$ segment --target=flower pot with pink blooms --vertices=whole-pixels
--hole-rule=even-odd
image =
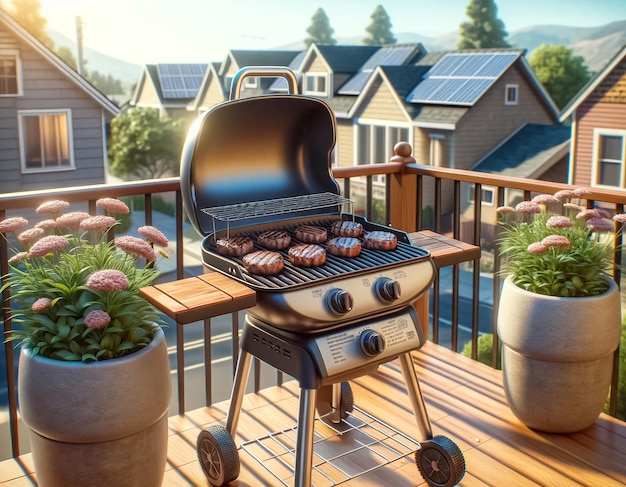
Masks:
[[[0,221],[0,234],[19,247],[9,260],[10,271],[3,279],[2,290],[10,290],[12,308],[5,310],[13,326],[7,338],[16,341],[21,348],[18,372],[18,399],[20,413],[29,430],[36,477],[39,486],[120,486],[161,485],[165,469],[168,433],[167,416],[171,394],[171,382],[167,349],[159,312],[139,295],[139,289],[152,284],[158,273],[154,266],[157,255],[154,245],[166,257],[167,238],[156,228],[148,226],[138,228],[141,237],[125,236],[109,239],[118,221],[114,215],[129,213],[126,203],[112,198],[102,198],[96,202],[97,214],[65,211],[70,204],[59,200],[47,202],[36,208],[40,219],[34,226],[19,216]]]
[[[530,428],[553,433],[570,433],[582,430],[592,425],[602,411],[610,388],[614,354],[619,344],[621,329],[621,308],[619,288],[611,276],[615,232],[621,231],[626,215],[612,215],[603,208],[587,208],[590,190],[580,189],[559,191],[554,195],[539,195],[512,208],[503,206],[497,210],[502,227],[498,243],[501,254],[505,260],[503,268],[507,274],[500,299],[497,320],[497,330],[502,343],[503,384],[507,401],[514,415]]]

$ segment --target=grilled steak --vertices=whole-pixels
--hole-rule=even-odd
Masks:
[[[333,255],[343,257],[355,257],[359,255],[361,251],[361,242],[359,239],[351,237],[336,237],[327,242],[327,251]]]
[[[291,247],[288,252],[290,262],[296,266],[307,267],[319,266],[325,263],[326,259],[326,252],[322,246],[311,244],[302,244]]]
[[[250,238],[243,236],[235,236],[217,240],[216,247],[219,254],[226,256],[231,256],[240,257],[252,251],[253,247],[253,242]]]
[[[382,250],[386,251],[395,250],[397,246],[397,237],[393,233],[382,231],[373,231],[371,232],[365,232],[363,239],[363,246],[368,249],[377,250]]]
[[[284,264],[284,258],[277,252],[265,250],[254,251],[243,256],[242,261],[245,268],[250,272],[255,274],[274,275],[282,271]]]
[[[288,232],[279,230],[270,230],[262,233],[258,236],[257,240],[260,245],[266,248],[271,249],[285,249],[289,246],[291,241],[291,237]]]
[[[327,238],[327,232],[324,228],[317,226],[305,225],[301,225],[295,229],[295,235],[297,239],[303,242],[316,244],[324,242]]]
[[[346,237],[359,237],[362,233],[363,228],[361,224],[357,222],[344,220],[338,220],[332,223],[331,229],[332,233],[337,236]]]

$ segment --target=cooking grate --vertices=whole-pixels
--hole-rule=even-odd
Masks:
[[[355,406],[353,411],[338,425],[316,419],[312,476],[312,487],[328,487],[335,486],[375,470],[410,455],[421,447],[417,441]],[[294,477],[295,451],[297,444],[297,425],[246,442],[241,444],[241,448],[270,472],[285,486],[289,486]]]

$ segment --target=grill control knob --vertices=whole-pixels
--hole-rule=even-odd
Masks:
[[[360,346],[361,350],[365,355],[370,357],[378,355],[382,353],[385,349],[385,340],[384,336],[380,333],[374,330],[366,329],[361,333],[360,338]]]
[[[352,295],[347,291],[342,289],[334,288],[329,291],[327,297],[327,305],[330,311],[334,314],[339,315],[343,315],[351,311],[353,308],[354,301]]]
[[[376,280],[374,287],[377,296],[382,302],[389,303],[396,300],[400,298],[401,294],[401,288],[399,282],[389,278],[383,277]]]

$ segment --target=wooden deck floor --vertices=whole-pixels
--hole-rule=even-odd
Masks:
[[[504,399],[500,373],[428,342],[421,351],[413,354],[434,434],[443,434],[455,441],[464,453],[468,471],[459,486],[596,486],[608,487],[626,485],[626,423],[602,415],[591,428],[579,433],[568,435],[543,434],[527,429],[513,416]],[[381,367],[375,375],[361,378],[351,382],[355,405],[400,431],[418,438],[417,428],[398,363],[394,361]],[[208,486],[198,462],[195,445],[198,433],[210,424],[222,421],[226,414],[228,403],[219,403],[210,408],[204,408],[170,419],[171,431],[167,469],[163,486]],[[246,396],[239,424],[237,443],[258,438],[268,433],[295,426],[298,407],[298,388],[296,382],[289,382],[283,387],[276,387]],[[416,467],[413,457],[409,456],[343,484],[352,487],[402,487],[426,485]],[[279,486],[284,485],[248,454],[240,450],[241,474],[231,485],[241,487]],[[36,486],[29,454],[18,459],[0,463],[0,487]],[[359,458],[350,460],[351,465],[371,463],[370,453],[364,452]]]

